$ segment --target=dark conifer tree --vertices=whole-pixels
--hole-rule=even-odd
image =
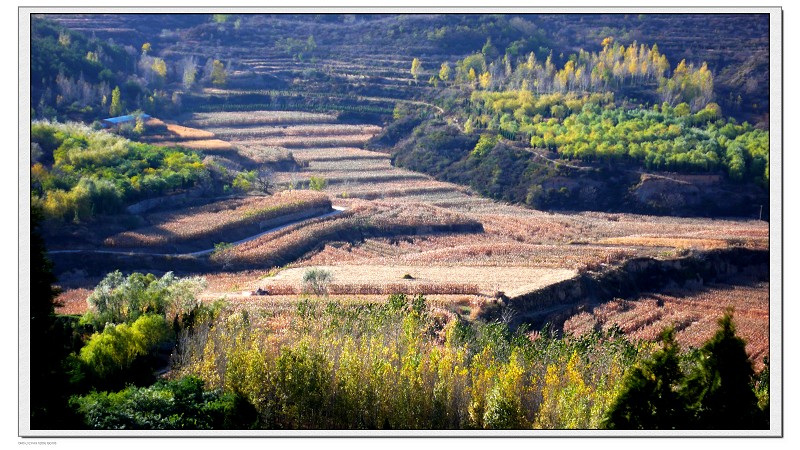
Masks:
[[[663,348],[638,367],[633,368],[625,380],[623,390],[610,409],[603,423],[605,429],[680,429],[685,425],[686,411],[685,401],[680,391],[680,386],[684,377],[679,364],[679,347],[674,337],[674,330],[668,329],[662,333]]]
[[[696,416],[696,428],[711,429],[756,429],[768,426],[759,407],[757,398],[752,388],[754,370],[745,350],[745,342],[735,334],[735,328],[732,318],[732,311],[728,310],[719,321],[719,330],[700,350],[698,368],[687,381],[687,391],[695,401],[692,406]]]

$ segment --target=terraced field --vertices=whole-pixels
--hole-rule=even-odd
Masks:
[[[769,294],[768,283],[756,283],[735,286],[714,284],[700,288],[673,289],[663,293],[643,295],[637,298],[611,301],[575,315],[564,324],[564,331],[578,335],[597,327],[606,328],[612,325],[618,326],[627,334],[639,339],[656,340],[665,326],[673,326],[676,330],[676,339],[683,348],[698,348],[713,335],[717,328],[717,320],[728,307],[734,308],[734,321],[738,334],[747,341],[746,350],[759,371],[763,364],[763,357],[769,355],[769,343],[763,330],[769,329]]]
[[[219,268],[204,274],[210,285],[201,297],[208,301],[224,297],[242,306],[270,303],[278,309],[297,299],[306,269],[323,268],[331,272],[330,296],[358,301],[384,301],[386,294],[399,290],[426,294],[436,305],[469,305],[471,314],[503,297],[521,296],[586,273],[599,273],[636,258],[673,259],[703,250],[769,249],[769,223],[753,220],[720,220],[590,212],[566,213],[539,211],[482,198],[467,188],[393,166],[389,154],[365,150],[365,142],[382,131],[378,120],[359,122],[352,113],[390,118],[396,108],[415,107],[437,116],[443,109],[421,101],[432,88],[425,82],[444,60],[453,63],[471,52],[443,54],[427,42],[406,46],[402,55],[379,45],[327,46],[324,37],[360,31],[359,24],[321,24],[314,32],[319,50],[312,58],[297,58],[260,33],[239,33],[236,46],[215,44],[204,35],[218,32],[211,23],[190,32],[150,30],[171,60],[194,56],[202,61],[224,54],[229,68],[228,86],[198,89],[184,96],[189,113],[178,122],[162,123],[148,140],[164,145],[180,145],[200,150],[229,170],[255,170],[268,163],[279,163],[272,177],[278,189],[290,192],[315,186],[323,200],[346,211],[336,216],[316,219],[259,237],[210,258]],[[563,330],[576,333],[616,323],[635,336],[652,340],[661,326],[670,322],[682,328],[677,338],[685,345],[694,345],[706,336],[724,304],[733,303],[743,311],[737,323],[754,342],[748,349],[755,360],[764,354],[764,329],[768,325],[768,284],[749,287],[714,286],[703,292],[657,294],[606,303],[566,321]],[[243,211],[260,200],[212,205],[152,218],[150,226],[109,237],[108,244],[129,247],[176,246],[176,234],[190,240],[210,234],[212,241],[230,241],[222,223],[247,222]],[[144,42],[145,32],[132,30],[123,19],[111,16],[60,18],[67,27],[95,32],[101,38],[129,39]],[[272,29],[276,35],[294,35],[301,20],[281,15],[247,18],[251,29]],[[65,289],[63,312],[78,312],[87,289]],[[409,71],[412,57],[424,54],[425,80],[415,80]],[[389,41],[385,36],[371,36],[372,42]],[[413,20],[435,20],[421,15]]]
[[[208,142],[211,137],[225,144],[226,158],[249,161],[256,168],[259,154],[264,162],[270,154],[293,158],[299,165],[290,171],[275,171],[274,181],[280,189],[307,188],[311,179],[325,180],[322,193],[302,195],[348,210],[339,216],[315,220],[264,236],[231,249],[225,262],[253,271],[253,276],[234,275],[235,282],[212,283],[204,298],[226,297],[247,302],[251,292],[263,287],[270,295],[284,296],[302,293],[301,276],[308,267],[327,267],[333,274],[332,295],[362,295],[379,299],[390,291],[404,289],[459,301],[467,296],[473,304],[492,300],[499,291],[512,298],[583,273],[610,267],[634,257],[677,257],[687,251],[737,247],[768,248],[768,228],[764,222],[697,219],[588,212],[569,214],[547,213],[493,201],[472,194],[465,188],[392,166],[389,155],[362,149],[364,143],[381,129],[373,125],[339,123],[334,114],[291,111],[232,111],[195,114],[182,125],[170,124],[167,129],[185,142]],[[223,241],[221,229],[250,221],[254,215],[245,213],[274,201],[267,197],[223,202],[152,218],[153,226],[107,238],[107,245],[127,247],[166,247],[212,235]],[[264,281],[259,281],[271,268],[289,263],[289,268]],[[288,200],[299,195],[289,190],[280,194]],[[74,292],[64,294],[74,307]]]

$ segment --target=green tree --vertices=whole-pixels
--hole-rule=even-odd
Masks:
[[[311,293],[318,296],[323,295],[327,295],[328,290],[328,286],[332,278],[331,272],[324,269],[312,268],[305,271],[303,278],[303,291],[306,293]]]
[[[190,90],[194,85],[196,80],[197,70],[195,63],[190,59],[184,61],[183,66],[183,71],[182,82],[185,89]]]
[[[123,111],[123,107],[121,99],[121,93],[118,85],[112,92],[112,96],[110,108],[109,113],[112,117],[121,115]]]
[[[700,349],[698,369],[687,380],[688,391],[695,400],[692,406],[695,411],[697,419],[696,423],[698,428],[713,429],[748,429],[769,428],[766,418],[758,406],[758,400],[752,388],[754,371],[745,349],[745,342],[735,334],[732,310],[728,310],[718,322],[719,328],[715,335]]]
[[[487,133],[483,133],[480,137],[473,150],[471,153],[472,156],[481,157],[487,153],[497,144],[499,136]]]
[[[144,370],[126,373],[139,359],[147,356],[161,343],[168,337],[169,331],[165,318],[159,315],[149,314],[140,317],[131,324],[113,324],[105,327],[101,333],[94,333],[80,351],[78,359],[98,383],[105,384],[102,380],[106,379],[112,384],[118,384],[125,379],[143,377],[150,378],[149,366]]]
[[[451,70],[450,66],[448,62],[444,62],[441,66],[438,76],[440,80],[444,82],[448,82],[450,80],[451,74]]]
[[[416,83],[419,75],[422,70],[422,66],[421,62],[418,58],[414,58],[412,62],[411,69],[411,73]]]
[[[221,24],[226,23],[231,15],[229,14],[213,14],[212,17],[212,21],[218,24]]]
[[[44,241],[39,233],[39,229],[43,213],[34,205],[31,209],[30,252],[30,388],[31,429],[57,429],[66,416],[66,397],[68,381],[62,366],[67,354],[63,344],[66,340],[66,335],[56,319],[55,310],[58,290],[53,287],[56,281],[52,271],[52,263],[47,257]]]
[[[84,426],[94,429],[106,430],[199,429],[252,429],[258,422],[257,414],[254,408],[239,395],[205,390],[203,380],[192,375],[175,381],[160,381],[149,387],[129,387],[119,392],[93,392],[86,395],[73,397],[71,403],[84,422]]]
[[[214,60],[212,64],[212,71],[210,77],[213,85],[218,86],[224,86],[227,81],[227,72],[225,67],[223,63],[218,60]]]
[[[603,428],[616,429],[680,429],[686,425],[687,413],[686,400],[680,391],[684,380],[684,375],[680,368],[679,347],[674,337],[674,330],[668,329],[662,333],[663,347],[648,360],[633,368],[625,378],[622,391],[607,413],[602,424]]]
[[[211,256],[212,260],[221,262],[224,268],[230,267],[235,257],[234,249],[234,245],[230,243],[226,242],[214,243],[214,250]]]
[[[83,317],[83,322],[91,324],[97,329],[101,329],[107,324],[131,322],[146,314],[158,314],[170,319],[191,309],[197,304],[196,295],[205,287],[205,281],[198,277],[178,278],[171,271],[159,279],[151,274],[134,273],[125,278],[119,270],[107,275],[97,286],[87,299],[90,309]]]
[[[312,176],[309,180],[309,189],[317,191],[321,191],[325,189],[327,185],[327,180],[321,177]]]

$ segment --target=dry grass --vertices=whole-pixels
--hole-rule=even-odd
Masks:
[[[381,128],[377,126],[371,125],[329,124],[320,123],[320,124],[287,125],[279,126],[237,127],[230,126],[224,127],[209,127],[208,130],[219,136],[237,140],[257,138],[265,138],[279,136],[296,136],[300,137],[305,136],[309,137],[324,136],[351,135],[374,135],[380,132]]]
[[[617,247],[574,245],[545,245],[525,244],[484,233],[472,234],[447,233],[433,235],[390,238],[372,238],[356,245],[342,242],[329,244],[306,260],[302,261],[302,265],[351,265],[362,264],[423,266],[428,265],[447,265],[501,267],[532,267],[583,271],[616,264],[637,254],[634,250]]]
[[[237,143],[284,147],[291,148],[318,147],[339,147],[358,146],[362,145],[374,135],[367,133],[355,133],[353,134],[331,135],[319,135],[297,136],[284,135],[276,136],[253,138],[244,138],[236,139]]]
[[[257,264],[272,267],[288,256],[299,258],[312,249],[323,246],[327,242],[341,240],[343,236],[385,235],[426,233],[457,227],[465,227],[473,230],[479,225],[474,220],[451,211],[420,204],[395,205],[390,203],[372,202],[353,200],[346,203],[348,210],[332,217],[311,220],[299,225],[291,226],[273,233],[269,233],[254,240],[237,246],[233,250],[233,263],[244,264]]]
[[[87,297],[91,294],[92,290],[85,288],[65,288],[55,300],[63,306],[56,307],[55,312],[58,314],[71,315],[84,313],[88,310],[88,305],[86,301]]]
[[[193,114],[192,119],[187,124],[203,128],[212,127],[235,126],[249,126],[262,125],[316,123],[328,123],[336,120],[336,116],[331,114],[302,112],[298,111],[250,111],[246,112],[231,112],[197,113]]]
[[[298,161],[313,161],[362,160],[370,160],[374,159],[383,160],[390,160],[387,155],[366,150],[350,147],[325,147],[321,148],[308,147],[297,149],[292,149],[293,154]]]

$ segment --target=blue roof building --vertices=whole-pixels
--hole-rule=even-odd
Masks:
[[[137,117],[141,117],[144,120],[151,118],[151,116],[144,114],[140,114],[138,115],[128,115],[109,118],[101,120],[102,125],[106,128],[114,127],[118,127],[124,124],[129,123],[135,123]]]

